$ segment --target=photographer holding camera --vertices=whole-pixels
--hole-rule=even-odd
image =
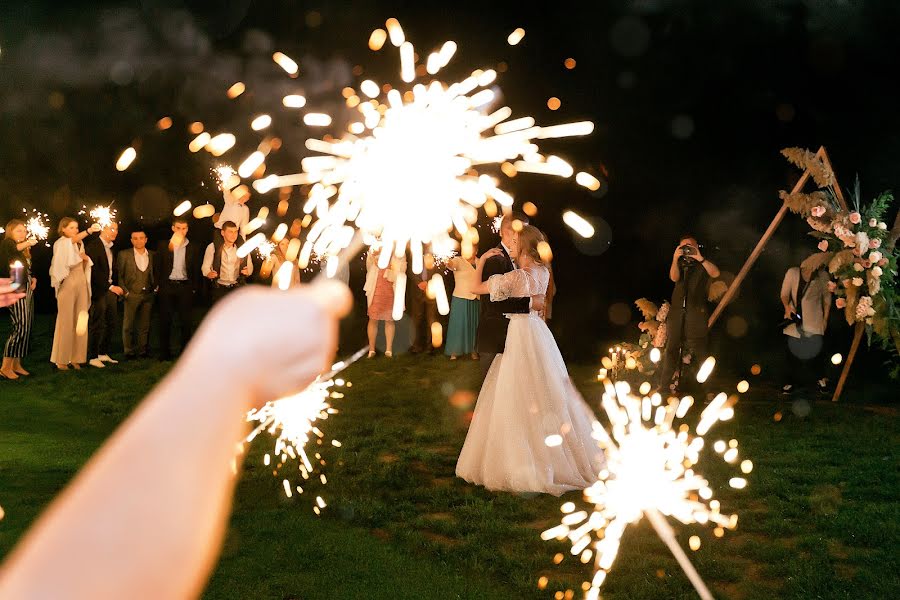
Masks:
[[[788,269],[783,280],[780,298],[784,309],[783,334],[787,336],[786,379],[783,391],[787,394],[810,387],[815,375],[814,360],[822,351],[825,333],[830,312],[832,294],[829,288],[829,275],[823,267],[811,272],[804,272],[803,268],[794,266]],[[819,388],[825,388],[823,382]]]
[[[658,373],[658,386],[668,392],[675,387],[671,385],[676,369],[679,373],[678,388],[685,381],[681,374],[683,365],[689,361],[694,368],[706,357],[709,315],[707,305],[710,284],[720,273],[718,267],[703,256],[696,238],[692,233],[681,236],[672,258],[669,274],[671,280],[675,285],[671,301],[671,308],[667,318],[667,340],[663,361]]]

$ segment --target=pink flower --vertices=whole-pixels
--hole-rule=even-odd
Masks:
[[[839,297],[838,299],[837,297],[835,304],[838,309],[842,309],[846,307],[846,301],[843,297]]]
[[[872,268],[871,272],[874,277],[880,277],[883,275],[883,271],[880,266],[876,266]]]
[[[870,247],[873,248],[880,248],[882,241],[880,238],[875,238],[870,240]]]
[[[877,223],[878,223],[877,219],[873,218],[871,218],[868,223],[870,227],[877,227]]]
[[[869,260],[873,263],[877,263],[883,258],[883,254],[879,251],[874,251],[869,254]]]
[[[827,284],[828,291],[832,293],[836,292],[837,286],[833,281],[829,281]]]
[[[864,269],[863,265],[859,262],[856,262],[854,265],[854,270],[858,272],[862,272]]]
[[[850,213],[849,218],[850,222],[854,224],[859,224],[861,221],[861,215],[857,212],[853,211],[855,212]]]
[[[811,215],[816,218],[820,217],[824,215],[826,211],[825,207],[821,206],[822,205],[817,205],[811,209]]]
[[[829,245],[827,240],[822,240],[818,245],[819,250],[823,252],[827,251]]]
[[[850,283],[850,281],[849,279],[845,279],[841,281],[843,287],[845,288],[849,287]]]
[[[888,263],[888,259],[886,258],[882,258],[878,263],[878,265],[882,267],[887,265]]]
[[[870,268],[872,263],[868,259],[863,261],[863,267],[866,269]]]
[[[859,277],[856,277],[852,279],[852,284],[857,287],[861,287],[863,284],[863,279]]]
[[[879,222],[877,227],[878,227],[879,230],[886,230],[887,228],[887,224],[884,222]]]

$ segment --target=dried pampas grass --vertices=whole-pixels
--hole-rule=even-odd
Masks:
[[[658,308],[656,304],[645,298],[640,298],[635,303],[635,304],[642,314],[645,320],[650,320],[654,319],[658,312]]]
[[[808,171],[816,183],[820,188],[831,187],[835,186],[835,177],[833,171],[814,153],[806,149],[793,147],[784,149],[780,152],[793,164],[804,171]]]
[[[809,281],[814,273],[821,268],[829,264],[834,257],[835,252],[820,252],[809,256],[802,262],[800,268],[804,279]]]
[[[843,250],[836,253],[831,259],[828,266],[829,271],[832,275],[842,268],[854,262],[855,258],[854,254],[852,250]]]

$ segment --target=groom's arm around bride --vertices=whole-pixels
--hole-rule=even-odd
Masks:
[[[506,341],[508,320],[504,315],[508,313],[527,313],[529,309],[529,298],[512,298],[497,302],[491,302],[489,296],[482,296],[481,300],[479,321],[476,339],[476,349],[479,354],[483,381],[496,355],[503,353]],[[516,268],[513,259],[516,254],[516,234],[513,229],[513,221],[518,220],[525,224],[529,223],[527,217],[516,213],[504,215],[501,222],[500,231],[501,243],[497,247],[500,253],[487,259],[482,271],[482,282],[486,281],[493,275],[508,273]]]

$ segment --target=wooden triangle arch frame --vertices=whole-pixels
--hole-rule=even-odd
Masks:
[[[743,281],[746,277],[788,211],[787,201],[785,201],[765,232],[718,304],[709,319],[708,324],[711,328],[728,304],[734,297]],[[865,328],[864,322],[857,322],[855,328],[851,345],[841,374],[832,397],[832,401],[837,401],[841,394],[851,367],[860,344]],[[841,208],[844,212],[848,212],[848,207],[835,174],[833,190]],[[810,170],[806,169],[791,191],[791,196],[803,190],[811,176]],[[831,172],[835,173],[824,146],[820,146],[815,155]]]

